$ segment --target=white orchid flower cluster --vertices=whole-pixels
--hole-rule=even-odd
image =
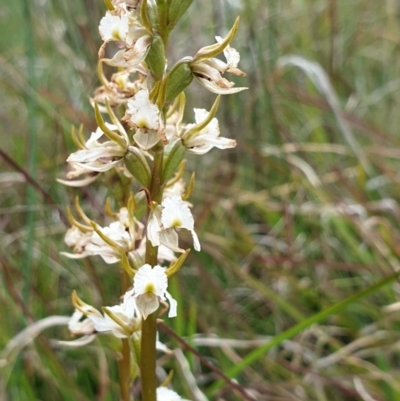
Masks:
[[[153,31],[146,12],[138,11],[137,1],[127,2],[113,1],[109,10],[100,22],[99,31],[104,42],[100,51],[99,76],[103,85],[97,90],[93,100],[96,110],[97,129],[86,142],[81,132],[76,142],[80,150],[71,154],[67,161],[71,167],[62,183],[73,186],[82,186],[90,184],[102,173],[112,169],[118,169],[135,178],[135,172],[130,171],[126,164],[127,156],[134,153],[144,166],[150,161],[147,152],[156,146],[160,141],[165,145],[175,137],[187,151],[197,154],[207,153],[213,148],[226,149],[236,147],[236,140],[221,137],[218,121],[215,117],[218,108],[219,98],[210,112],[202,108],[194,108],[195,123],[182,124],[185,102],[183,91],[193,78],[211,92],[224,95],[239,92],[247,88],[235,88],[234,83],[221,76],[227,72],[241,76],[246,75],[237,68],[240,58],[239,53],[229,45],[237,30],[238,20],[225,38],[216,37],[217,43],[200,49],[194,57],[186,57],[176,63],[171,70],[167,69],[164,49],[157,31]],[[120,68],[109,82],[103,72],[102,63]],[[125,104],[124,117],[118,120],[112,107]],[[104,57],[104,53],[109,51],[108,46],[113,41],[119,50],[110,58]],[[225,55],[227,63],[215,58],[221,51]],[[112,123],[104,122],[102,114],[107,114]],[[180,112],[172,113],[177,103]],[[158,84],[153,84],[156,77],[161,77]],[[170,111],[164,112],[170,103]],[[82,174],[86,177],[77,180]]]
[[[184,155],[191,153],[202,155],[214,148],[228,149],[236,146],[236,140],[222,137],[216,116],[221,96],[239,92],[248,88],[238,87],[222,76],[226,73],[242,76],[246,75],[237,67],[241,56],[230,44],[238,29],[238,19],[224,38],[216,36],[216,43],[202,48],[192,57],[184,57],[169,68],[166,55],[169,34],[193,0],[170,0],[165,8],[165,2],[149,0],[105,0],[107,10],[99,25],[99,32],[103,42],[99,51],[98,75],[101,84],[91,100],[98,128],[85,140],[82,127],[78,131],[72,130],[72,137],[78,149],[68,157],[69,171],[61,183],[76,187],[87,186],[103,175],[109,187],[112,200],[107,200],[105,211],[111,222],[103,226],[92,221],[84,212],[77,199],[75,205],[79,220],[69,211],[70,228],[65,235],[65,242],[72,251],[61,254],[74,259],[98,256],[107,264],[119,264],[130,281],[124,280],[122,301],[119,305],[103,307],[102,312],[83,302],[74,291],[72,299],[75,310],[68,326],[72,334],[93,337],[99,333],[107,333],[123,340],[140,338],[141,356],[137,359],[155,361],[155,320],[168,309],[168,318],[177,316],[177,302],[168,291],[168,279],[181,268],[189,251],[179,239],[181,231],[189,231],[196,252],[201,249],[188,199],[194,187],[194,174],[186,187],[183,178],[185,164]],[[186,102],[184,91],[194,79],[218,97],[210,109],[194,108],[194,122],[183,123]],[[142,401],[177,401],[183,399],[169,388],[155,386],[155,367],[143,362],[141,366]],[[119,69],[109,79],[104,75],[103,64]],[[118,205],[118,212],[112,212],[110,204]],[[223,53],[226,62],[216,57]],[[168,261],[168,267],[161,266]]]
[[[170,305],[168,317],[176,317],[177,303],[168,292],[167,269],[157,265],[153,267],[144,263],[145,257],[145,239],[143,235],[144,225],[134,217],[133,196],[128,202],[128,208],[122,208],[118,213],[114,213],[107,207],[106,212],[114,217],[115,221],[104,227],[98,226],[85,215],[77,200],[75,204],[77,210],[84,223],[78,222],[69,210],[69,215],[72,226],[67,232],[65,238],[66,244],[73,248],[73,253],[61,252],[64,256],[74,259],[78,259],[96,255],[100,256],[106,263],[111,264],[121,262],[124,268],[133,278],[133,288],[124,294],[124,304],[115,307],[123,314],[130,308],[135,308],[144,319],[159,308],[159,301],[168,300]],[[166,196],[160,205],[154,206],[154,210],[150,213],[148,225],[148,238],[154,247],[159,247],[158,258],[159,262],[166,261],[174,263],[169,270],[174,270],[184,260],[178,261],[174,252],[183,253],[183,259],[186,255],[185,251],[178,246],[178,236],[177,229],[185,229],[191,232],[196,250],[200,251],[200,245],[197,235],[194,230],[194,220],[188,205],[177,195]],[[80,316],[84,315],[94,324],[93,328],[97,331],[106,331],[97,329],[99,313],[93,313],[93,309],[79,308]],[[80,323],[76,313],[72,320]],[[135,301],[128,303],[128,299]],[[88,326],[85,321],[84,327]],[[73,333],[78,334],[76,329]],[[108,330],[115,333],[113,329]]]

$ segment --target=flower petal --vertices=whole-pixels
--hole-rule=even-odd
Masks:
[[[164,228],[176,227],[177,228],[185,228],[191,231],[194,227],[194,220],[189,208],[187,204],[182,200],[180,196],[174,195],[175,196],[168,197],[163,200],[162,203],[163,210],[162,211],[161,220]]]
[[[156,389],[157,401],[188,401],[181,398],[176,392],[165,387],[159,387]]]
[[[99,27],[99,31],[102,38],[104,42],[113,41],[125,41],[126,36],[128,32],[129,26],[129,18],[127,15],[121,16],[112,15],[108,11],[105,16],[101,19]]]
[[[212,81],[209,81],[208,79],[195,75],[195,77],[198,81],[198,82],[212,93],[224,95],[237,93],[248,89],[247,87],[225,87],[219,86],[216,82]]]
[[[138,129],[133,137],[135,141],[140,148],[144,150],[148,150],[154,147],[160,140],[160,138],[158,132],[154,130],[151,130],[147,132],[141,129]]]
[[[161,212],[162,208],[160,204],[150,213],[148,221],[147,230],[147,237],[154,247],[160,245],[160,234],[161,216]]]
[[[183,249],[179,248],[178,243],[179,245],[179,240],[178,235],[175,230],[174,228],[169,228],[164,230],[160,231],[159,235],[160,239],[160,243],[167,247],[175,252],[183,253],[184,251]]]
[[[126,113],[128,123],[132,124],[136,128],[145,128],[147,129],[158,130],[160,126],[160,113],[156,105],[150,102],[148,90],[143,89],[136,93],[133,99],[130,99],[127,104],[128,108]]]
[[[176,317],[177,315],[177,302],[171,295],[167,290],[165,293],[166,298],[169,301],[170,307],[168,315],[169,318]]]
[[[143,317],[144,321],[148,316],[149,315],[156,311],[159,307],[159,302],[158,297],[151,293],[140,294],[136,299],[136,304]]]

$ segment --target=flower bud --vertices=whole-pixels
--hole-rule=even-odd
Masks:
[[[162,38],[159,36],[154,36],[153,40],[146,58],[145,60],[149,69],[157,80],[161,79],[164,73],[165,67],[165,61],[166,57],[165,52],[165,47]]]
[[[129,151],[125,157],[124,160],[125,165],[128,170],[137,181],[142,185],[147,188],[149,187],[151,180],[151,174],[150,169],[143,153],[137,147],[131,146],[128,149]]]
[[[189,86],[193,79],[193,75],[190,66],[190,61],[181,61],[173,67],[169,74],[166,92],[166,101],[170,101],[175,99],[181,92]]]
[[[162,179],[162,183],[164,183],[173,176],[182,160],[185,152],[185,148],[182,144],[181,139],[175,137],[175,138],[171,139],[169,143],[165,147],[163,163]]]
[[[157,5],[156,3],[152,1],[148,2],[147,0],[142,0],[141,4],[140,13],[140,18],[142,23],[144,27],[150,31],[157,30],[159,29],[159,24],[158,19],[159,21]]]

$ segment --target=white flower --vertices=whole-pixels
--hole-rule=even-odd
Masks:
[[[128,101],[128,107],[127,114],[129,114],[129,118],[128,122],[135,128],[141,128],[157,130],[160,124],[160,113],[158,109],[155,105],[150,102],[149,98],[149,94],[147,89],[143,89],[136,94],[132,100]]]
[[[94,333],[95,331],[94,325],[93,321],[85,316],[81,311],[77,310],[75,310],[68,324],[68,327],[71,333],[75,335],[79,335],[81,334],[86,335],[90,335]],[[82,320],[81,320],[84,316],[86,317]]]
[[[64,241],[68,247],[73,247],[73,253],[65,252],[60,252],[60,254],[71,259],[79,259],[96,254],[90,250],[92,243],[93,231],[85,233],[81,231],[78,227],[74,226],[67,230]],[[86,248],[89,246],[89,249]]]
[[[89,232],[85,233],[75,226],[73,226],[67,230],[64,240],[67,246],[72,247],[74,248],[74,252],[79,254],[84,252],[87,244],[90,243],[92,234],[93,233]]]
[[[99,173],[97,172],[90,171],[86,168],[82,168],[78,163],[69,162],[70,170],[66,175],[67,180],[57,179],[58,182],[64,185],[75,187],[82,187],[88,185],[93,182],[99,177]],[[83,174],[87,175],[84,179],[73,180],[73,179]]]
[[[81,231],[78,227],[74,226],[70,228],[66,232],[64,239],[66,245],[73,248],[74,253],[59,252],[63,255],[72,259],[77,259],[84,258],[92,254],[88,250],[87,252],[86,246],[91,243],[92,236],[92,232],[86,232]]]
[[[129,223],[126,208],[122,208],[118,216],[119,220],[111,223],[109,226],[103,227],[97,226],[98,230],[106,237],[113,242],[117,246],[113,246],[103,240],[97,232],[93,232],[91,242],[86,247],[86,251],[93,255],[100,255],[106,263],[111,264],[118,262],[121,258],[121,249],[128,254],[135,251],[135,242],[141,239],[144,225],[135,219],[133,219],[131,228]]]
[[[67,162],[76,164],[78,166],[87,171],[104,172],[118,165],[126,154],[128,144],[124,146],[113,141],[99,142],[99,139],[105,134],[99,127],[91,136],[85,145],[85,149],[81,149],[71,154],[67,160]],[[117,126],[106,123],[107,127],[111,130],[116,130]]]
[[[121,252],[125,252],[128,256],[136,251],[135,247],[136,241],[142,240],[144,225],[129,214],[127,208],[121,208],[118,214],[116,214],[117,221],[112,222],[109,226],[103,227],[96,225],[97,233],[92,226],[85,226],[86,232],[81,231],[78,227],[74,226],[68,230],[65,237],[65,241],[68,246],[73,247],[74,253],[69,253],[61,252],[61,254],[73,259],[77,259],[92,255],[100,255],[106,263],[111,264],[118,262],[121,258]],[[101,236],[106,237],[104,240]]]
[[[236,146],[236,141],[232,139],[221,137],[219,137],[220,131],[217,118],[213,118],[208,125],[199,132],[192,132],[191,129],[196,125],[194,124],[190,124],[186,125],[181,136],[183,145],[186,147],[189,152],[197,154],[202,154],[206,153],[214,147],[222,149],[232,148]],[[196,124],[200,123],[206,119],[208,115],[207,110],[195,108],[194,111]]]
[[[102,38],[104,42],[115,41],[120,41],[125,42],[126,38],[129,28],[129,16],[127,15],[117,16],[119,15],[113,15],[108,11],[105,16],[101,19],[99,27],[99,31]]]
[[[141,320],[138,316],[138,309],[135,300],[129,294],[125,294],[122,304],[110,307],[106,307],[106,310],[111,314],[104,313],[104,316],[100,317],[92,315],[88,317],[94,322],[94,327],[97,332],[110,332],[115,336],[119,338],[124,338],[128,337],[137,331],[141,329]]]
[[[95,90],[94,96],[91,98],[91,102],[94,106],[95,103],[100,104],[99,109],[102,113],[108,111],[101,104],[106,104],[106,99],[111,107],[116,107],[122,104],[126,104],[128,99],[132,98],[132,96],[142,88],[143,80],[142,76],[146,76],[149,70],[140,64],[128,69],[123,69],[122,71],[114,73],[109,81],[105,76],[102,67],[99,71],[100,79],[103,84]],[[139,73],[133,81],[134,73]]]
[[[156,393],[157,401],[189,401],[180,397],[176,392],[165,387],[159,387],[156,389]]]
[[[187,204],[177,194],[164,199],[161,204],[156,207],[151,213],[149,218],[147,235],[153,246],[164,245],[176,252],[184,252],[184,250],[178,247],[178,235],[176,230],[181,228],[189,230],[192,235],[195,250],[200,251],[200,244],[197,235],[194,230],[194,219]]]
[[[226,45],[223,52],[227,60],[227,63],[215,58],[203,58],[202,49],[195,55],[190,65],[192,72],[200,84],[210,91],[217,94],[233,94],[248,89],[244,87],[234,88],[234,82],[231,82],[221,76],[224,72],[229,72],[235,75],[242,76],[246,75],[244,72],[237,68],[240,58],[239,53],[234,49],[228,45]],[[225,40],[220,37],[216,37],[217,42],[221,44]]]
[[[128,68],[132,68],[138,65],[144,61],[150,48],[152,41],[152,37],[148,34],[146,30],[141,29],[136,32],[136,35],[140,35],[132,46],[127,45],[124,49],[119,51],[110,59],[102,58],[102,53],[99,54],[104,62],[112,66],[117,67]]]
[[[117,15],[109,13],[102,19],[99,28],[100,33],[104,42],[99,51],[99,58],[108,64],[116,67],[129,68],[137,66],[146,58],[152,42],[152,34],[142,26],[138,19],[132,15],[124,14],[122,11],[121,15]],[[123,47],[110,59],[104,58],[106,44],[111,41],[117,41],[120,48]]]
[[[136,301],[136,305],[145,320],[149,315],[158,309],[160,300],[168,300],[170,304],[170,309],[167,317],[176,317],[177,313],[177,301],[171,296],[167,290],[168,284],[168,279],[165,271],[166,269],[158,265],[151,267],[148,263],[139,268],[134,277],[133,282],[133,289],[127,292],[127,295],[132,296]]]
[[[105,308],[108,313],[101,314],[98,310],[78,299],[74,313],[71,318],[68,325],[70,331],[74,334],[80,334],[89,335],[102,332],[110,333],[119,338],[125,338],[130,336],[141,329],[141,320],[138,316],[138,308],[137,310],[135,299],[130,296],[125,294],[122,304]]]
[[[117,248],[113,247],[102,239],[98,233],[93,232],[91,242],[86,247],[86,251],[93,255],[100,255],[106,263],[111,264],[118,262],[121,257],[119,250]],[[116,221],[105,227],[97,227],[105,236],[116,243],[128,252],[132,246],[130,233],[126,231],[125,226],[118,221]]]
[[[130,126],[136,130],[134,137],[135,142],[144,150],[148,150],[158,143],[160,139],[160,132],[162,128],[159,109],[156,105],[150,102],[148,90],[144,89],[136,93],[136,94],[132,99],[128,100],[126,114],[123,120],[127,122]]]
[[[92,133],[89,139],[84,143],[80,136],[77,141],[81,149],[71,154],[67,160],[72,169],[67,174],[67,179],[71,180],[85,173],[86,178],[79,180],[69,181],[57,179],[60,183],[71,186],[78,187],[86,185],[94,181],[98,177],[99,173],[104,172],[118,166],[128,151],[129,141],[127,134],[121,124],[117,127],[116,125],[105,123],[105,130],[109,132],[104,133],[100,127]],[[114,139],[100,143],[99,139],[104,135],[108,136]]]

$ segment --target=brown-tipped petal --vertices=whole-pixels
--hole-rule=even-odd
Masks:
[[[216,82],[210,81],[204,78],[197,76],[196,77],[196,78],[200,84],[210,91],[211,92],[217,94],[225,95],[230,94],[236,93],[249,89],[246,87],[236,87],[238,88],[230,87],[226,87],[225,85],[219,86]]]

